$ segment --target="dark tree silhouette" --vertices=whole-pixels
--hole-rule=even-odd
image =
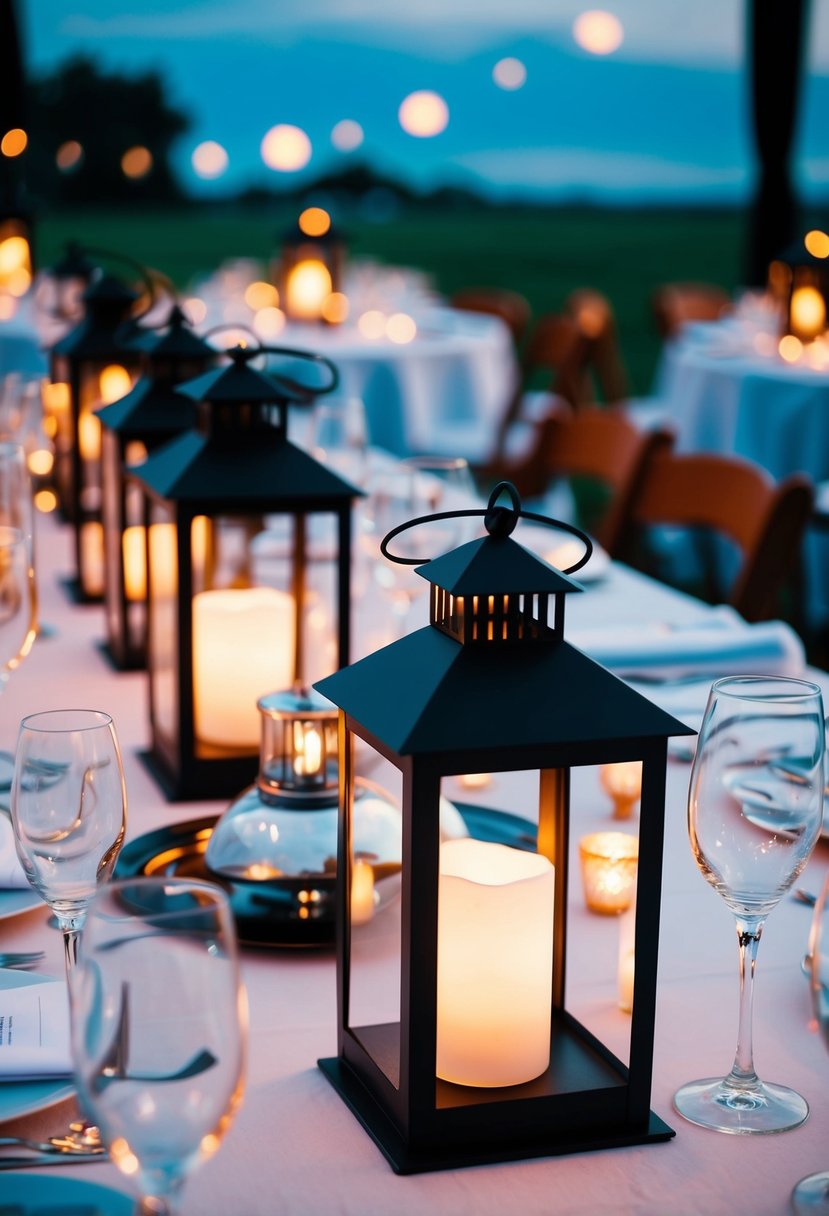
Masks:
[[[77,56],[65,62],[47,75],[31,80],[29,93],[30,139],[26,170],[31,192],[42,199],[68,202],[171,201],[182,193],[169,165],[169,152],[176,138],[189,128],[190,119],[167,100],[164,78],[155,71],[131,77],[102,70],[91,57]],[[123,154],[133,147],[147,148],[152,156],[152,168],[140,178],[129,178],[122,169]],[[61,171],[56,162],[57,151],[71,140],[82,147],[82,155],[73,165]]]

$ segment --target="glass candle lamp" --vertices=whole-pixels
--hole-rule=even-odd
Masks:
[[[634,895],[638,860],[638,838],[632,834],[619,832],[596,832],[580,839],[580,857],[585,898],[588,910],[601,915],[618,915],[628,908]]]
[[[641,794],[642,778],[642,761],[634,760],[602,765],[600,769],[600,779],[603,789],[610,795],[614,805],[613,818],[620,820],[630,818]]]

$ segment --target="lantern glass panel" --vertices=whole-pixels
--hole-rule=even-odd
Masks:
[[[124,514],[121,494],[120,459],[120,445],[114,433],[105,430],[102,436],[102,517],[104,532],[104,551],[107,570],[118,570],[121,559],[121,539],[124,526]],[[104,597],[108,636],[113,636],[118,634],[120,615],[119,590],[116,579],[106,579],[104,590]]]
[[[349,873],[350,932],[348,938],[350,979],[346,1026],[396,1089],[400,1082],[401,968],[402,946],[399,892],[400,888],[401,820],[392,818],[383,804],[359,797],[359,786],[351,788],[347,815],[350,826]],[[357,737],[349,736],[357,772],[371,771],[371,777],[399,806],[402,795],[402,773]]]
[[[148,643],[151,709],[154,738],[159,748],[175,756],[178,746],[178,604],[178,575],[175,526],[173,508],[161,503],[153,503],[150,510],[148,546],[149,560],[148,594],[149,598]]]

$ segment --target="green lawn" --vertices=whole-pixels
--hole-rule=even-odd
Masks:
[[[744,215],[736,211],[553,209],[521,209],[439,212],[412,209],[385,223],[346,221],[351,253],[427,270],[438,290],[447,293],[467,285],[508,286],[526,295],[536,313],[558,309],[571,289],[588,285],[607,293],[616,310],[622,349],[635,393],[647,393],[659,347],[648,304],[654,285],[669,280],[696,279],[710,281],[731,289],[740,284],[744,245]],[[38,257],[44,266],[57,256],[67,238],[126,253],[165,272],[182,288],[196,275],[230,258],[245,256],[259,259],[264,268],[276,248],[278,234],[297,213],[284,210],[193,207],[180,210],[62,214],[41,219],[38,226]]]

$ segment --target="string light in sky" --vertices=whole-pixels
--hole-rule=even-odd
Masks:
[[[449,111],[446,101],[438,94],[429,90],[419,90],[408,95],[399,106],[398,116],[401,126],[408,134],[420,138],[434,137],[444,131],[449,121]]]
[[[288,124],[277,124],[268,131],[262,141],[260,148],[262,159],[269,168],[284,172],[295,172],[305,167],[311,158],[312,146],[309,137],[301,128]]]
[[[215,141],[209,140],[201,143],[193,150],[191,161],[194,171],[200,178],[210,180],[220,177],[227,169],[229,161],[228,155],[224,147]]]
[[[362,126],[353,119],[343,119],[335,124],[331,133],[331,142],[338,151],[345,152],[353,151],[363,143],[364,133]]]
[[[603,10],[588,10],[578,16],[573,25],[573,37],[580,47],[592,54],[601,55],[611,54],[618,49],[624,39],[624,29],[619,19],[613,13]]]
[[[521,88],[527,80],[527,70],[522,61],[513,57],[507,57],[498,61],[493,68],[492,75],[494,83],[500,88],[507,91],[514,91]]]

